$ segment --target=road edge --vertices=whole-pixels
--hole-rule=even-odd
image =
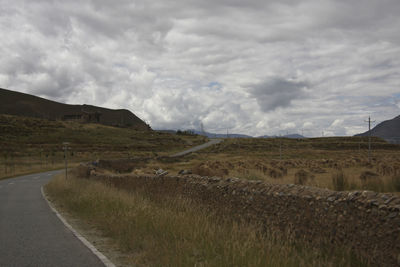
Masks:
[[[116,267],[116,265],[109,260],[104,254],[97,250],[95,246],[93,245],[79,233],[68,223],[65,219],[55,208],[47,198],[45,192],[44,194],[43,186],[41,186],[41,193],[43,198],[47,203],[53,213],[57,214],[56,215],[60,220],[73,234],[76,237],[97,257],[98,257],[101,262],[107,267]]]

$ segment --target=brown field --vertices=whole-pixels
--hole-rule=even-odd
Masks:
[[[260,180],[275,184],[298,184],[326,188],[339,191],[360,189],[381,192],[400,192],[400,146],[388,144],[380,139],[374,138],[372,144],[371,160],[368,159],[368,139],[363,137],[345,137],[343,138],[290,139],[227,139],[222,143],[202,151],[176,159],[174,162],[165,162],[154,160],[147,165],[135,170],[135,174],[151,173],[156,169],[162,168],[172,174],[178,174],[182,169],[202,176],[235,177],[243,179]]]

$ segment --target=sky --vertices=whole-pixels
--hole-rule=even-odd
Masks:
[[[69,104],[91,104],[116,109],[127,108],[151,125],[152,129],[199,129],[202,123],[206,131],[220,133],[240,133],[254,136],[299,133],[310,137],[314,136],[353,135],[367,130],[368,125],[365,121],[369,116],[377,123],[400,115],[400,0],[394,0],[216,0],[112,0],[70,0],[66,1],[34,0],[0,0],[0,87],[30,94]]]

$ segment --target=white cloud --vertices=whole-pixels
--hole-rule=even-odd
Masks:
[[[207,131],[248,133],[253,135],[278,134],[282,131],[306,131],[308,136],[319,136],[323,130],[328,134],[354,134],[364,128],[364,119],[370,115],[379,122],[399,114],[400,46],[400,16],[400,2],[396,0],[336,1],[301,0],[267,1],[256,0],[242,1],[213,0],[195,1],[170,0],[162,1],[127,0],[105,1],[46,1],[0,0],[0,32],[3,36],[0,48],[0,87],[35,94],[58,101],[73,103],[87,103],[117,108],[128,108],[156,128],[182,128],[198,127],[202,121]]]

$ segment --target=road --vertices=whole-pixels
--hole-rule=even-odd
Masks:
[[[194,147],[189,149],[175,154],[170,157],[177,157],[185,155],[208,147],[219,143],[222,142],[222,139],[211,139],[210,141],[204,144],[197,146]]]
[[[104,266],[102,262],[67,229],[64,225],[51,210],[41,194],[41,187],[49,181],[56,171],[28,175],[4,180],[0,180],[0,266],[50,266],[54,267],[59,266]]]

